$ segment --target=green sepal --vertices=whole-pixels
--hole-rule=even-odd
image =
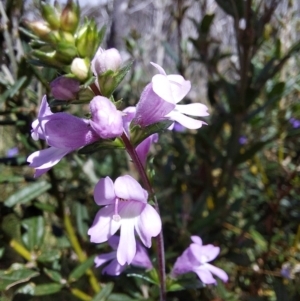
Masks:
[[[44,3],[45,2],[40,2],[41,8],[41,12],[43,17],[48,23],[52,29],[58,29],[60,26],[60,17],[58,13],[56,8],[52,5]]]
[[[124,149],[124,145],[121,139],[119,138],[114,139],[116,140],[100,140],[84,147],[78,151],[81,154],[90,154],[100,150],[107,149]]]
[[[170,120],[165,120],[157,123],[155,123],[144,128],[140,127],[139,125],[131,124],[130,127],[130,139],[131,143],[135,146],[139,145],[141,142],[151,135],[157,133],[161,132],[167,129],[172,125],[174,121]]]
[[[102,74],[98,76],[98,80],[99,86],[101,90],[102,95],[108,98],[109,98],[124,78],[129,71],[132,65],[133,61],[132,61],[120,69],[116,71],[108,70]]]

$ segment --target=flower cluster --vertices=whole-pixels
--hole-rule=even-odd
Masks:
[[[205,122],[191,117],[202,117],[208,115],[207,107],[201,103],[177,104],[190,92],[191,84],[180,75],[167,75],[163,68],[156,64],[151,63],[159,72],[144,89],[136,106],[126,108],[121,112],[112,98],[112,93],[127,70],[121,67],[121,56],[116,49],[103,50],[99,47],[87,70],[86,59],[76,58],[72,61],[71,70],[75,78],[65,75],[61,76],[53,81],[50,85],[53,97],[60,101],[71,103],[75,101],[89,102],[90,119],[82,118],[63,112],[52,113],[45,95],[42,100],[37,119],[32,123],[32,138],[45,140],[49,147],[43,150],[39,150],[30,155],[27,160],[35,170],[35,177],[42,175],[61,160],[65,155],[93,143],[108,143],[117,139],[122,141],[129,154],[133,152],[140,167],[146,166],[148,152],[152,144],[158,141],[158,133],[154,131],[146,131],[153,125],[167,120],[172,121],[166,126],[172,129],[175,123],[177,128],[199,129]],[[152,243],[150,239],[159,235],[162,230],[162,223],[158,212],[148,202],[148,192],[132,177],[128,175],[119,176],[114,182],[110,177],[101,178],[94,188],[94,199],[97,205],[101,206],[88,232],[92,243],[102,243],[107,242],[113,248],[112,252],[98,255],[94,260],[97,267],[109,263],[102,271],[110,275],[119,275],[129,264],[149,269],[153,268],[145,247],[150,248]],[[212,273],[216,275],[224,281],[228,278],[224,271],[208,263],[218,255],[220,249],[211,245],[203,246],[200,237],[192,236],[193,243],[189,247],[177,260],[172,272],[173,276],[192,271],[198,275],[202,282],[208,284],[215,283]],[[92,72],[95,80],[89,87],[81,85],[82,81]],[[139,138],[135,139],[136,133],[135,128],[139,129]],[[133,151],[128,150],[128,143],[132,145]],[[143,131],[150,134],[143,135]],[[83,76],[79,74],[82,70]],[[119,236],[114,235],[118,232]]]

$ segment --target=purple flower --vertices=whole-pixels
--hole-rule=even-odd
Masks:
[[[208,263],[216,258],[220,251],[220,248],[212,245],[202,245],[202,239],[198,236],[190,236],[193,242],[183,253],[176,261],[172,271],[172,275],[176,277],[178,275],[190,272],[195,272],[204,284],[215,284],[216,280],[213,278],[213,274],[217,276],[225,282],[228,281],[228,276],[223,270],[212,265]]]
[[[41,139],[45,140],[50,147],[46,149],[35,152],[28,157],[27,160],[30,164],[29,166],[36,168],[35,177],[37,177],[43,174],[60,161],[65,155],[90,143],[97,141],[100,137],[90,128],[88,120],[79,118],[66,113],[52,113],[47,103],[46,96],[44,96],[40,108],[37,119],[32,124],[32,137],[36,140]]]
[[[94,75],[97,76],[102,74],[108,70],[117,71],[120,67],[122,61],[121,58],[119,51],[117,49],[113,48],[106,50],[105,50],[100,47],[99,47],[94,57],[91,62],[91,68],[93,72]]]
[[[299,120],[295,118],[290,118],[289,121],[291,124],[293,128],[299,128],[300,126],[300,120]]]
[[[106,274],[114,276],[120,275],[123,271],[128,265],[126,264],[122,265],[117,261],[116,257],[118,245],[120,240],[119,236],[111,236],[108,240],[108,244],[112,247],[113,251],[109,253],[98,255],[94,260],[96,267],[98,267],[104,264],[109,261],[112,261],[102,270],[102,274]],[[131,265],[148,269],[152,269],[152,264],[145,248],[141,245],[139,241],[137,241],[136,249],[136,253],[131,263]]]
[[[61,76],[53,80],[50,84],[51,92],[54,97],[59,100],[64,100],[66,101],[76,99],[78,93],[80,89],[80,82],[74,79],[65,77],[66,76]]]
[[[247,137],[243,136],[242,135],[239,139],[239,144],[243,145],[247,143],[248,141]]]
[[[10,158],[13,157],[17,156],[19,154],[19,150],[18,147],[14,147],[9,149],[6,151],[6,156]]]
[[[90,103],[90,108],[92,116],[90,123],[92,127],[95,131],[101,138],[106,139],[114,138],[121,135],[123,132],[123,124],[121,112],[117,110],[115,106],[108,98],[100,96],[96,96]]]
[[[117,250],[117,260],[122,266],[126,263],[130,265],[133,260],[137,250],[136,245],[135,234],[136,232],[143,244],[147,247],[151,247],[151,238],[158,235],[161,230],[161,220],[159,215],[153,207],[147,203],[148,194],[135,179],[128,175],[117,177],[114,183],[109,177],[101,179],[96,185],[94,192],[94,198],[96,203],[101,206],[106,206],[99,210],[90,229],[88,231],[91,242],[97,243],[101,243],[106,241],[120,229],[120,241]]]
[[[164,69],[156,64],[150,63],[159,70],[160,74],[153,76],[151,83],[147,85],[143,91],[137,106],[134,122],[142,127],[145,127],[151,124],[167,119],[173,120],[190,129],[197,129],[201,127],[204,122],[191,118],[185,115],[198,116],[196,117],[204,116],[208,116],[207,107],[204,105],[199,103],[195,103],[184,105],[177,105],[187,94],[191,87],[190,82],[185,80],[181,75],[166,75]]]

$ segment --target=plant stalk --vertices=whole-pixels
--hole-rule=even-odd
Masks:
[[[124,143],[125,147],[133,162],[141,177],[143,183],[148,192],[153,199],[155,204],[154,206],[159,215],[160,214],[158,202],[151,184],[145,170],[143,165],[140,160],[136,151],[125,133],[123,133],[121,137]],[[165,263],[164,243],[163,234],[162,230],[159,235],[156,237],[157,245],[158,269],[159,269],[160,291],[160,301],[166,301],[166,286]]]

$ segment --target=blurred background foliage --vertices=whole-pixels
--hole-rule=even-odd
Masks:
[[[125,0],[82,2],[81,17],[94,18],[99,26],[107,25],[104,47],[115,47],[120,50],[124,59],[134,59],[132,69],[114,95],[118,98],[123,98],[124,106],[136,104],[143,89],[155,72],[148,62],[153,61],[163,66],[169,74],[179,73],[192,82],[192,89],[185,102],[201,102],[210,107],[210,117],[205,119],[208,125],[197,131],[178,130],[162,133],[158,144],[154,145],[149,166],[160,205],[163,222],[168,273],[176,259],[189,244],[190,235],[200,235],[204,241],[221,247],[221,255],[215,263],[229,274],[230,282],[199,289],[199,282],[193,274],[180,279],[177,286],[169,286],[168,300],[239,301],[300,301],[300,175],[300,108],[299,97],[300,3],[295,0],[213,0],[135,1]],[[31,123],[35,118],[42,95],[49,92],[49,82],[59,74],[49,67],[41,68],[29,63],[31,50],[28,38],[20,28],[24,28],[25,20],[40,20],[38,1],[14,1],[0,1],[1,26],[0,37],[0,203],[0,288],[1,300],[124,300],[157,300],[158,293],[154,283],[156,278],[155,272],[148,274],[130,268],[123,276],[115,278],[101,275],[101,269],[93,269],[93,259],[95,255],[108,250],[106,244],[96,245],[90,243],[86,232],[97,210],[93,200],[93,187],[99,178],[108,175],[113,178],[125,173],[136,175],[124,151],[102,151],[89,156],[72,153],[41,178],[34,179],[33,170],[27,166],[26,159],[31,152],[46,147],[41,141],[35,142],[30,137]],[[81,106],[57,107],[82,116]],[[151,250],[151,255],[155,264],[155,252]]]

